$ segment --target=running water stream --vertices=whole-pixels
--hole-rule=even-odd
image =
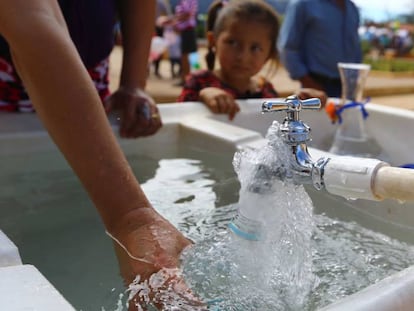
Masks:
[[[220,232],[210,238],[197,243],[183,254],[183,274],[190,288],[205,301],[221,310],[268,310],[283,309],[302,310],[310,291],[316,286],[318,280],[312,272],[312,252],[310,244],[314,226],[312,214],[312,203],[303,187],[294,185],[288,179],[281,181],[277,176],[288,169],[282,165],[288,162],[288,149],[279,137],[279,125],[276,121],[270,128],[267,136],[269,143],[259,150],[245,150],[236,153],[233,163],[241,185],[238,207],[239,211],[232,225],[237,224],[243,230],[242,226],[253,219],[241,214],[243,210],[254,215],[257,228],[257,240],[248,240],[228,229]],[[138,286],[135,291],[145,292],[144,287]],[[239,222],[242,217],[244,222]]]
[[[314,228],[312,212],[312,203],[303,187],[292,184],[289,179],[280,180],[280,176],[289,175],[283,163],[288,163],[289,150],[279,137],[279,125],[276,121],[270,128],[267,137],[269,143],[259,150],[248,149],[236,153],[233,163],[241,185],[237,215],[230,224],[230,230],[224,231],[212,239],[197,244],[186,252],[183,259],[184,274],[191,286],[198,293],[203,293],[204,300],[216,302],[220,310],[302,310],[310,291],[317,285],[317,279],[312,272],[312,258],[311,239]],[[253,233],[254,237],[249,239]]]

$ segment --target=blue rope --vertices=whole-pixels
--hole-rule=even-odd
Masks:
[[[344,110],[352,108],[359,107],[362,114],[364,120],[367,119],[367,118],[369,115],[365,108],[365,104],[370,101],[368,97],[367,100],[363,103],[355,102],[353,101],[342,106],[338,109],[337,108],[336,114],[338,117],[338,123],[340,124],[342,123],[342,119],[341,115]]]

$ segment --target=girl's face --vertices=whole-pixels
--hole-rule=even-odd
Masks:
[[[218,59],[222,73],[225,77],[233,79],[249,79],[260,71],[268,59],[270,54],[271,47],[271,43],[269,31],[263,24],[258,22],[245,20],[228,21],[228,27],[219,34],[215,41],[216,53],[216,58]]]

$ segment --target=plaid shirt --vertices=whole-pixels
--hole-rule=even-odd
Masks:
[[[278,94],[271,83],[261,76],[259,79],[259,84],[256,90],[242,93],[221,81],[213,72],[206,70],[200,70],[187,76],[183,89],[177,101],[179,102],[190,101],[200,101],[199,94],[202,89],[209,87],[214,87],[222,89],[233,96],[236,99],[261,98],[273,98],[278,97]]]

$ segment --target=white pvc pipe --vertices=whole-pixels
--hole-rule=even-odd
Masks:
[[[393,167],[386,163],[376,159],[362,158],[343,156],[339,156],[330,158],[324,169],[324,182],[326,190],[330,193],[344,197],[348,199],[364,199],[373,200],[394,199],[402,201],[414,201],[414,170],[410,169]]]
[[[373,181],[373,177],[380,168],[389,164],[376,159],[362,158],[344,156],[339,156],[330,158],[324,169],[324,177],[323,177],[326,190],[330,193],[344,197],[348,199],[358,199],[379,200],[383,198],[378,196],[372,191]]]
[[[373,191],[375,195],[381,198],[389,198],[396,199],[402,201],[414,201],[414,169],[410,169],[394,167],[386,167],[386,166],[378,169],[374,177],[373,182]]]

